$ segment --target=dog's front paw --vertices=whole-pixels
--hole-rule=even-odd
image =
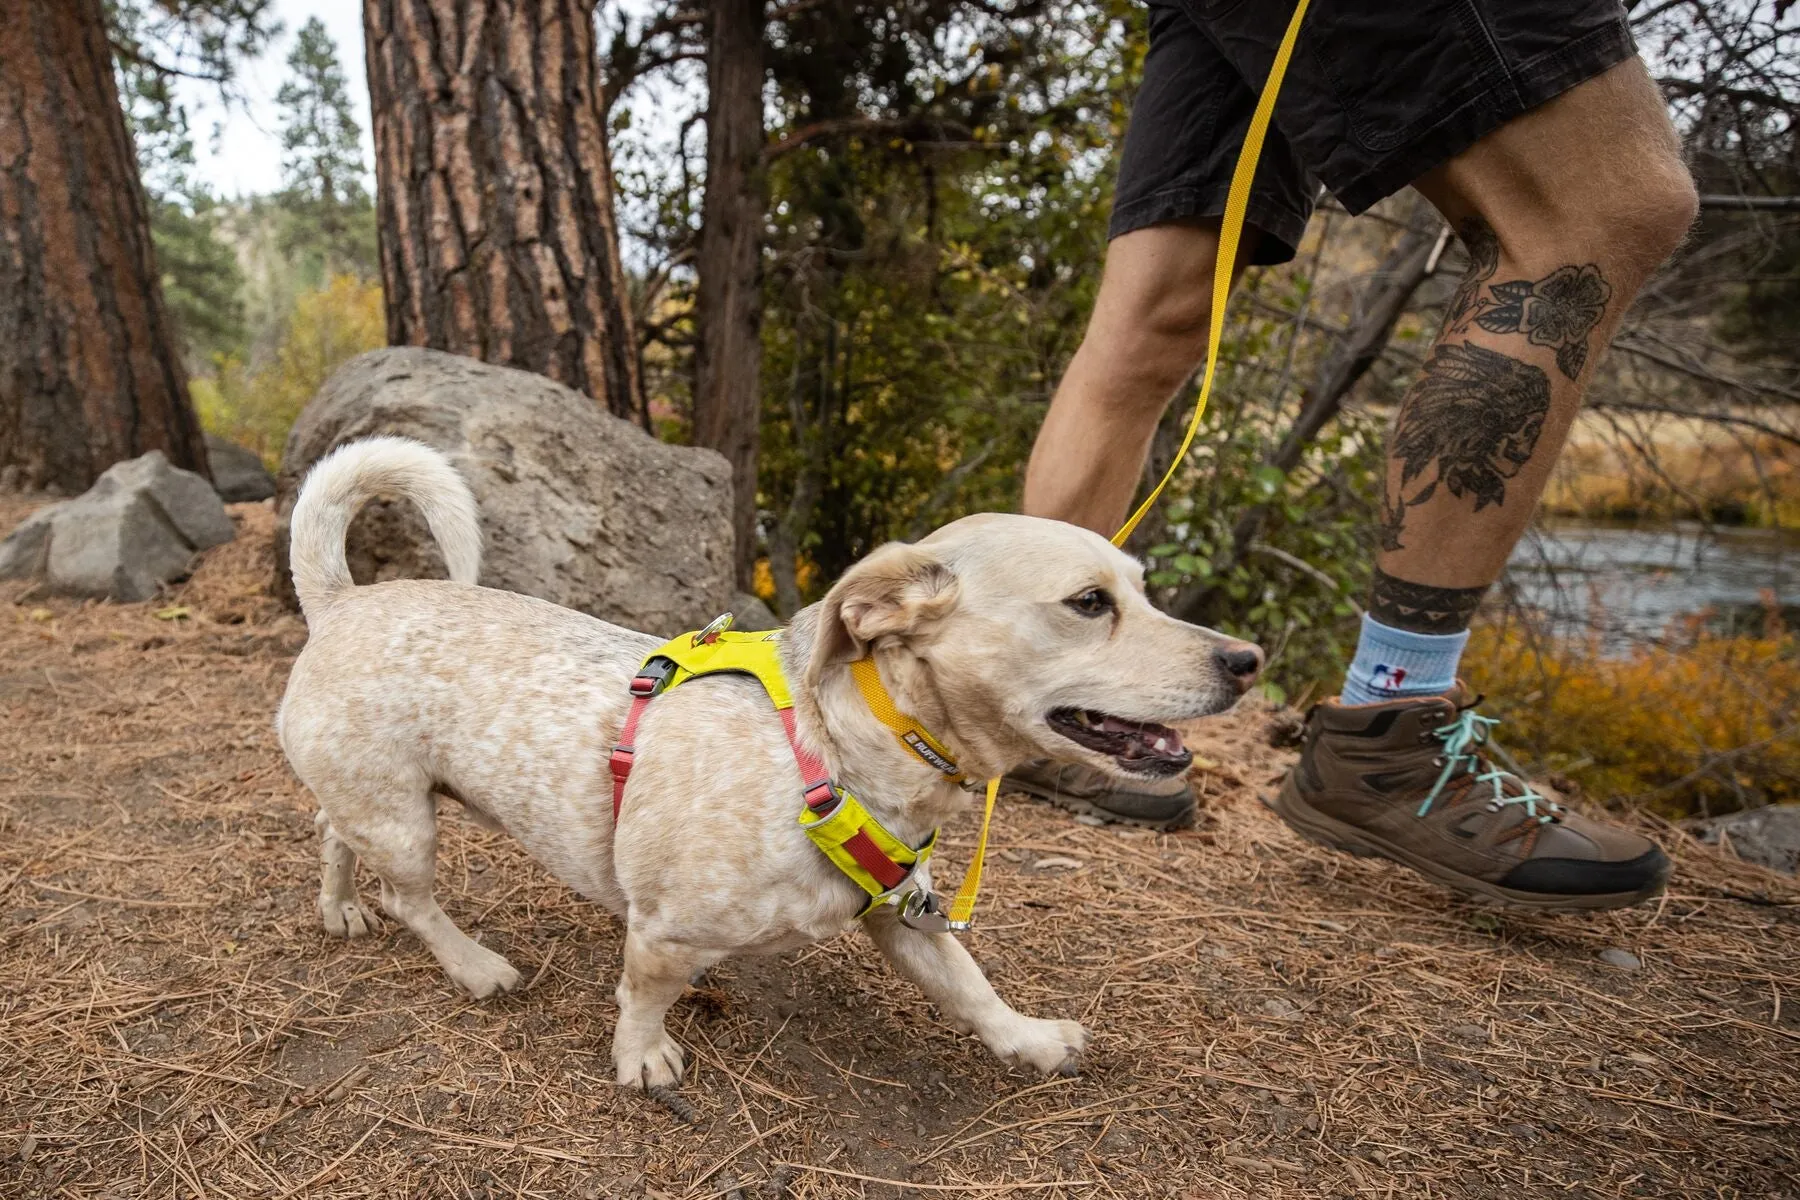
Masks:
[[[617,1083],[622,1086],[639,1088],[646,1091],[673,1086],[679,1082],[683,1071],[684,1055],[677,1043],[664,1031],[646,1047],[623,1047],[615,1044],[614,1055]]]
[[[521,980],[520,974],[504,957],[470,940],[467,945],[458,948],[454,958],[446,957],[442,965],[455,983],[475,998],[484,999],[512,991],[517,988]]]
[[[984,1034],[984,1041],[995,1054],[1005,1061],[1031,1067],[1045,1074],[1073,1075],[1077,1072],[1080,1056],[1088,1041],[1088,1033],[1082,1025],[1074,1021],[1031,1018],[1018,1016],[1016,1022]]]
[[[319,908],[323,926],[329,935],[349,939],[361,938],[380,931],[381,923],[357,900],[320,899]]]

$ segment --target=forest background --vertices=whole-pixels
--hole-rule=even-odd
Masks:
[[[775,0],[502,3],[366,0],[367,62],[347,62],[316,18],[284,31],[272,0],[108,0],[105,33],[146,204],[157,275],[191,402],[205,426],[278,462],[287,428],[330,372],[355,353],[393,342],[423,343],[546,371],[665,439],[719,447],[739,470],[740,573],[783,616],[815,597],[850,563],[886,539],[913,538],[965,512],[1016,509],[1024,462],[1052,391],[1079,338],[1100,274],[1115,158],[1144,53],[1144,8],[1130,0]],[[1644,802],[1675,816],[1800,799],[1800,539],[1800,17],[1786,0],[1668,0],[1630,5],[1634,29],[1682,136],[1704,200],[1694,237],[1642,296],[1598,374],[1537,530],[1484,615],[1468,668],[1503,716],[1514,755],[1599,799]],[[1353,640],[1381,480],[1381,436],[1462,269],[1462,251],[1430,208],[1405,194],[1354,220],[1325,200],[1294,264],[1251,272],[1232,300],[1212,412],[1171,496],[1135,542],[1165,608],[1267,646],[1271,695],[1302,704],[1333,685]],[[492,321],[478,334],[444,327],[415,297],[446,289],[402,264],[406,239],[458,236],[407,218],[410,190],[430,191],[396,147],[438,107],[487,112],[447,76],[423,96],[411,71],[429,73],[438,11],[493,19],[466,43],[469,54],[575,55],[564,88],[594,128],[562,139],[591,177],[580,245],[600,289],[579,354],[521,362]],[[279,38],[281,186],[265,194],[221,196],[198,168],[191,95],[242,106],[244,70],[265,70]],[[469,176],[486,204],[532,156],[498,136]],[[1187,386],[1166,418],[1151,470],[1165,467],[1194,396]],[[523,133],[574,129],[573,119],[526,95]],[[368,89],[377,128],[372,171],[353,98]],[[1681,602],[1632,617],[1635,602],[1682,577]],[[1641,560],[1606,558],[1607,547],[1675,546]],[[1725,573],[1740,593],[1714,597],[1692,583]]]

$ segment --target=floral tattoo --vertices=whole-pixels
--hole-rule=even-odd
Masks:
[[[1533,455],[1550,407],[1550,380],[1540,368],[1473,343],[1438,344],[1401,408],[1390,439],[1390,456],[1402,465],[1397,492],[1383,497],[1382,549],[1390,551],[1404,548],[1401,538],[1406,511],[1430,500],[1441,487],[1452,497],[1474,500],[1474,511],[1505,502],[1506,482],[1515,477]]]
[[[1469,252],[1470,265],[1447,310],[1446,333],[1465,333],[1473,323],[1491,334],[1524,333],[1531,344],[1553,349],[1560,373],[1573,381],[1580,375],[1589,355],[1588,339],[1604,315],[1613,291],[1596,264],[1566,265],[1535,281],[1519,280],[1490,283],[1498,268],[1499,246],[1491,227],[1476,217],[1462,224],[1458,232]],[[1480,295],[1485,284],[1488,295]]]

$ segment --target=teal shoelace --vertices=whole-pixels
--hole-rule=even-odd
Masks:
[[[1486,765],[1479,751],[1489,741],[1489,731],[1499,723],[1499,719],[1480,716],[1472,708],[1462,712],[1452,721],[1434,731],[1434,736],[1445,744],[1443,768],[1436,782],[1418,809],[1416,816],[1424,817],[1436,802],[1449,782],[1465,772],[1478,771]],[[1493,791],[1488,805],[1494,812],[1507,805],[1524,805],[1528,819],[1534,819],[1540,824],[1551,823],[1561,809],[1553,800],[1536,792],[1514,773],[1495,768],[1476,773],[1474,780],[1476,788],[1487,784]],[[1521,792],[1509,795],[1503,782],[1508,779],[1515,780]],[[1539,804],[1545,805],[1545,811],[1539,812]]]

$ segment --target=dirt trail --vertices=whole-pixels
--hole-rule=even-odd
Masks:
[[[317,927],[312,804],[281,761],[270,718],[305,628],[260,594],[271,517],[264,506],[239,506],[240,540],[211,554],[193,580],[153,604],[114,606],[25,598],[11,585],[0,606],[0,1196],[757,1197],[1799,1196],[1800,887],[1659,830],[1678,861],[1674,891],[1658,906],[1588,919],[1518,916],[1462,905],[1397,869],[1302,845],[1255,800],[1287,760],[1267,744],[1268,713],[1243,713],[1202,727],[1202,827],[1170,836],[1085,827],[1022,799],[1003,805],[974,949],[1004,996],[1029,1013],[1079,1016],[1096,1035],[1080,1077],[1045,1081],[997,1067],[975,1041],[952,1033],[854,936],[774,960],[725,963],[676,1007],[671,1024],[695,1065],[673,1106],[617,1091],[607,1065],[620,930],[525,859],[506,838],[445,818],[439,887],[448,912],[533,979],[524,993],[493,1004],[461,999],[410,934],[334,943]],[[954,878],[973,840],[970,821],[947,831],[947,873]],[[1632,972],[1598,960],[1615,947],[1642,960]],[[0,497],[0,529],[31,506]]]

